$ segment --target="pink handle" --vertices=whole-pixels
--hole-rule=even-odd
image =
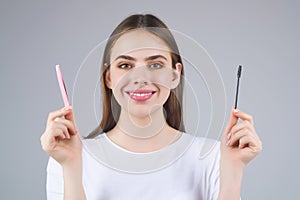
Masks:
[[[65,107],[70,106],[70,104],[68,98],[67,92],[64,81],[61,70],[59,65],[56,65],[56,69],[58,81],[60,89],[63,99]]]

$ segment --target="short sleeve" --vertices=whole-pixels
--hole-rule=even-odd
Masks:
[[[61,165],[51,157],[50,157],[48,162],[47,171],[47,180],[46,184],[47,200],[63,200],[64,188],[63,176],[62,169]]]

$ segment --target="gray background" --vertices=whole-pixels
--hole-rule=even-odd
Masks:
[[[0,76],[1,111],[0,118],[1,136],[0,199],[45,199],[45,171],[48,158],[41,148],[39,139],[44,130],[48,112],[63,107],[57,84],[54,66],[58,63],[62,64],[67,87],[71,88],[74,81],[78,67],[91,49],[106,38],[117,24],[125,17],[134,13],[153,13],[165,21],[169,27],[189,35],[205,48],[218,66],[226,89],[228,110],[233,103],[237,64],[243,64],[245,68],[242,79],[239,108],[255,116],[256,128],[264,144],[264,150],[246,169],[243,180],[242,199],[299,199],[299,161],[298,146],[300,137],[297,125],[299,117],[299,65],[300,5],[298,1],[187,1],[175,1],[113,0],[108,2],[100,1],[6,1],[2,0],[0,6]]]

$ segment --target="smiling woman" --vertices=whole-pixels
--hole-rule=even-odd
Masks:
[[[101,69],[101,83],[103,103],[103,111],[102,120],[98,127],[86,138],[82,140],[75,129],[75,122],[72,108],[55,111],[49,115],[46,131],[41,138],[43,148],[51,157],[48,164],[47,189],[48,199],[152,199],[190,199],[220,199],[236,200],[240,198],[240,188],[244,166],[261,151],[261,142],[254,129],[252,115],[239,111],[231,112],[230,119],[224,131],[221,142],[207,141],[212,144],[212,151],[202,159],[198,159],[198,150],[204,146],[204,138],[198,137],[194,138],[185,132],[182,116],[182,104],[184,68],[175,39],[165,24],[154,15],[132,15],[119,24],[109,38],[104,53]],[[126,170],[120,170],[116,166],[121,164]],[[166,163],[163,167],[159,165],[163,159]],[[243,119],[241,123],[237,124],[238,118]],[[179,157],[173,156],[182,152]],[[150,170],[153,165],[155,170]],[[65,115],[65,119],[60,118]]]
[[[128,146],[125,144],[131,144],[132,136],[139,137],[148,138],[148,145],[142,147],[150,149],[156,143],[155,140],[164,135],[171,139],[177,131],[166,122],[170,113],[166,112],[166,117],[163,113],[163,107],[170,95],[171,90],[176,88],[180,81],[182,64],[178,62],[173,65],[170,50],[164,41],[158,37],[141,28],[137,28],[129,31],[120,36],[111,50],[111,57],[112,63],[105,70],[105,85],[113,91],[113,95],[121,108],[120,115],[117,126],[107,132],[108,136],[112,137],[116,140],[123,141],[123,146]],[[132,131],[133,126],[146,127],[147,129],[136,131]],[[134,151],[141,151],[133,147],[128,147]],[[159,125],[152,121],[164,122]],[[115,138],[121,136],[123,140]],[[181,107],[181,101],[178,101]]]
[[[110,78],[114,81],[118,77],[123,76],[125,72],[116,70],[116,66],[121,66],[126,69],[143,65],[146,66],[160,66],[169,67],[159,71],[159,73],[152,72],[152,77],[161,78],[158,80],[148,80],[156,83],[162,83],[161,85],[166,86],[163,81],[167,79],[162,72],[171,72],[172,68],[176,69],[176,65],[181,71],[178,75],[179,79],[179,86],[172,90],[167,102],[164,104],[164,108],[167,114],[166,120],[170,126],[181,131],[184,131],[184,126],[182,116],[182,102],[183,80],[184,71],[182,67],[177,65],[182,65],[182,60],[180,56],[178,48],[174,38],[164,23],[157,18],[151,15],[133,15],[120,23],[110,36],[104,51],[101,74],[102,75],[101,84],[103,94],[103,113],[102,120],[98,128],[87,137],[90,138],[99,134],[103,131],[106,132],[110,130],[114,127],[119,119],[121,109],[120,105],[115,100],[116,95],[112,95],[112,88],[109,88],[110,81],[106,78]],[[143,73],[143,70],[134,70],[138,73],[131,72],[131,76],[146,77],[147,73]],[[106,74],[112,73],[111,77]],[[123,82],[119,82],[119,87]],[[126,81],[125,77],[122,81]],[[137,51],[142,49],[144,51]]]

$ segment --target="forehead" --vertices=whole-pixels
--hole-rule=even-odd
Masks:
[[[148,56],[144,54],[159,54],[170,55],[170,50],[169,48],[164,41],[157,36],[145,30],[143,30],[137,29],[139,30],[135,30],[129,31],[121,36],[115,43],[111,51],[111,59],[112,61],[120,55],[124,55],[133,54],[137,56],[142,56],[140,55]]]

